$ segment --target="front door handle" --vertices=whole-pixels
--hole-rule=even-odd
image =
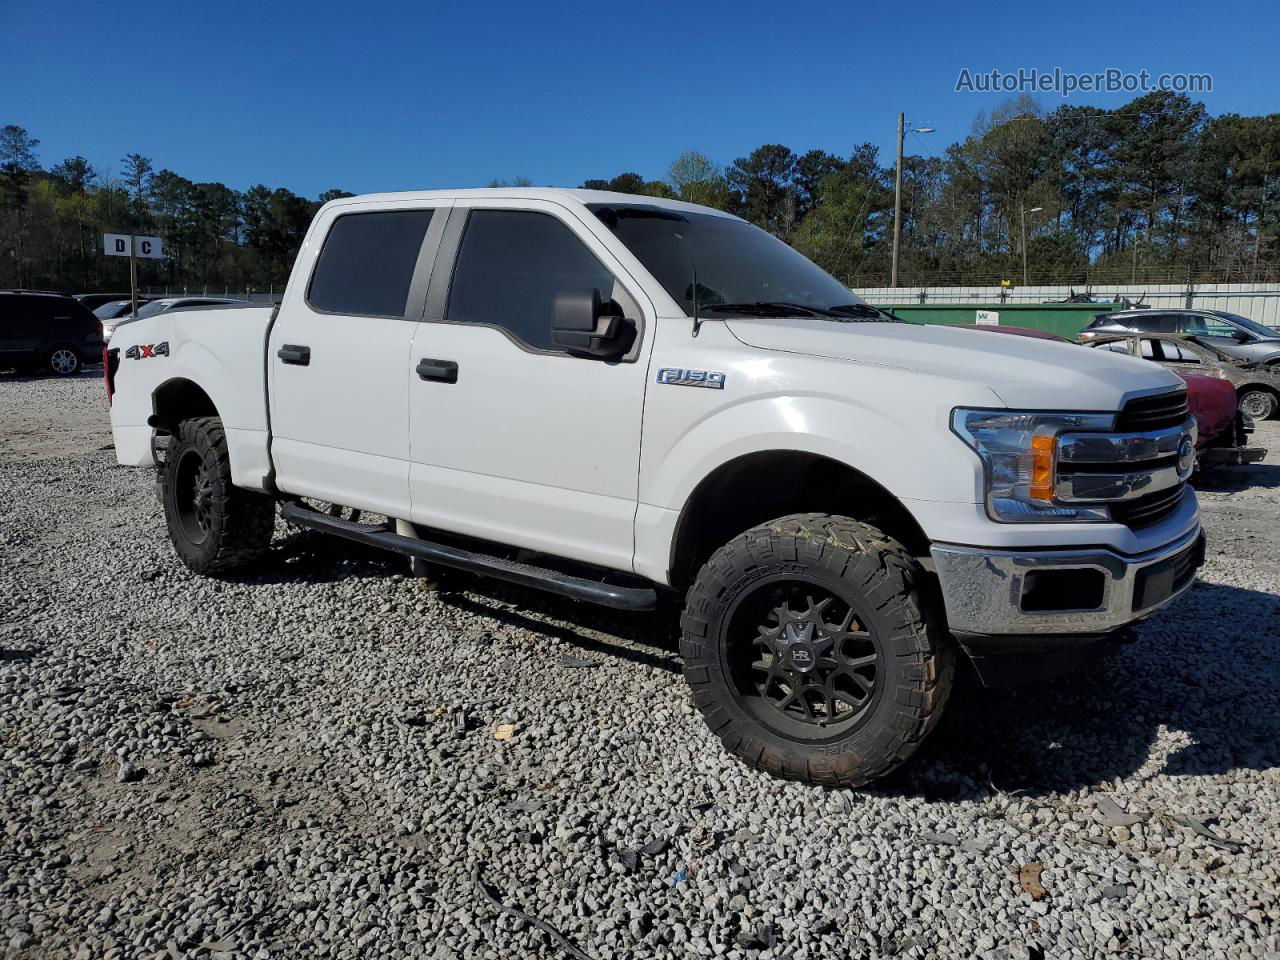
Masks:
[[[278,351],[277,356],[286,364],[305,366],[310,365],[310,346],[285,344]]]
[[[417,364],[416,371],[420,379],[450,383],[456,383],[458,376],[458,364],[454,361],[424,358]]]

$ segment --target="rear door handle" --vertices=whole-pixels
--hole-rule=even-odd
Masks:
[[[455,361],[423,358],[416,367],[416,372],[421,379],[449,383],[456,383],[458,376],[458,365]]]
[[[305,366],[310,365],[310,346],[285,344],[278,351],[277,356],[286,364]]]

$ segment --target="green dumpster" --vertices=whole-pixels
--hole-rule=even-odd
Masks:
[[[904,320],[929,324],[1012,326],[1043,330],[1074,341],[1079,333],[1096,315],[1128,309],[1127,303],[963,303],[885,304],[879,306]]]

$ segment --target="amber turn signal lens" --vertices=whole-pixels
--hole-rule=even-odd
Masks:
[[[1056,446],[1056,437],[1048,435],[1036,435],[1031,438],[1032,462],[1031,475],[1028,494],[1031,499],[1046,502],[1053,501],[1054,473],[1054,458]]]

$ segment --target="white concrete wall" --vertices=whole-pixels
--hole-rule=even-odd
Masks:
[[[1156,307],[1190,307],[1232,311],[1269,326],[1280,327],[1280,285],[1235,283],[1231,284],[1207,284],[1195,287],[1189,304],[1186,285],[1180,284],[1136,284],[1089,288],[1094,297],[1127,299]],[[922,292],[926,303],[1000,302],[1002,290],[999,286],[855,288],[854,292],[869,302],[889,305],[921,302]],[[1038,303],[1066,299],[1072,292],[1085,293],[1085,287],[1055,286],[1018,287],[1005,291],[1004,301],[1011,303]]]

